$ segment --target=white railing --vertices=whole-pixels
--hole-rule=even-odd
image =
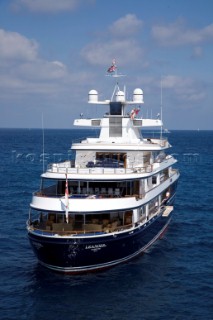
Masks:
[[[152,165],[149,165],[145,167],[141,167],[123,168],[108,168],[98,167],[88,168],[84,166],[80,167],[72,167],[59,164],[51,164],[53,165],[49,165],[47,171],[53,173],[59,173],[63,174],[65,173],[70,174],[68,173],[75,174],[122,174],[143,173],[149,173],[153,171]]]

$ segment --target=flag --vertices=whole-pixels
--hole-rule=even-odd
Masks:
[[[135,110],[135,114],[137,115],[139,113],[140,109],[138,108],[136,109]]]
[[[135,115],[136,117],[140,110],[139,108],[135,108],[133,109],[132,110],[130,114],[130,118],[133,120],[135,117]]]
[[[110,73],[115,72],[116,68],[113,64],[112,66],[108,68],[107,72]]]
[[[112,62],[112,65],[108,68],[107,72],[110,73],[115,72],[116,68],[117,68],[115,62],[115,58]]]
[[[65,193],[65,211],[66,221],[68,224],[68,220],[69,206],[69,195],[68,184],[67,175],[66,173],[66,178]]]

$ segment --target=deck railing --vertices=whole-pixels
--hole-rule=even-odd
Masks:
[[[113,174],[120,175],[124,174],[141,173],[148,173],[152,171],[152,165],[144,166],[145,167],[137,166],[133,166],[130,168],[110,168],[99,167],[87,168],[86,166],[82,166],[70,167],[69,165],[55,164],[52,164],[48,165],[47,171],[52,173],[69,174],[92,174],[96,175],[103,174]]]
[[[142,199],[145,195],[145,193],[131,194],[125,194],[124,196],[123,192],[119,191],[116,193],[109,194],[105,193],[101,193],[95,194],[96,193],[91,194],[87,193],[83,194],[73,193],[69,195],[69,199],[106,199],[125,198],[130,197],[128,198],[135,197],[138,201],[138,199]],[[64,198],[64,194],[50,193],[46,193],[44,188],[43,190],[37,191],[33,193],[34,196],[39,197],[43,197],[60,198]]]
[[[81,230],[77,230],[73,229],[73,226],[69,224],[63,223],[63,227],[61,223],[56,223],[54,227],[55,229],[56,230],[52,230],[47,226],[35,226],[31,223],[28,227],[29,230],[39,234],[46,235],[52,235],[52,236],[56,234],[61,236],[84,235],[91,235],[106,234],[115,232],[119,232],[130,229],[134,226],[132,224],[128,224],[120,226],[113,226],[111,223],[111,226],[105,226],[93,224],[93,225],[88,224],[84,225]],[[89,230],[88,231],[87,226],[89,226]],[[55,226],[58,225],[58,227]]]

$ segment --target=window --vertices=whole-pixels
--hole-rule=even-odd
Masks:
[[[152,184],[157,184],[157,176],[152,176]]]
[[[122,115],[122,104],[119,102],[110,102],[110,115]]]

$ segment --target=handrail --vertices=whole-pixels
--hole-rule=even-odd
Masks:
[[[81,198],[88,199],[115,199],[128,198],[126,197],[132,198],[136,198],[136,200],[141,199],[145,196],[145,193],[131,194],[133,195],[127,194],[126,193],[123,197],[122,194],[117,195],[115,194],[101,194],[101,193],[97,195],[89,194],[73,194],[68,198],[70,199],[83,199]],[[33,196],[42,197],[60,198],[64,198],[64,194],[46,194],[41,191],[43,190],[41,190],[33,193]],[[74,197],[72,198],[72,195],[77,197]]]
[[[119,175],[123,174],[142,173],[148,173],[153,171],[153,168],[151,164],[150,164],[146,166],[134,166],[127,168],[122,167],[118,168],[110,167],[104,168],[106,167],[96,167],[88,168],[85,166],[72,167],[60,166],[54,166],[54,164],[49,164],[47,170],[49,172],[60,174],[70,173],[75,174],[111,174],[109,175],[114,174]]]
[[[117,226],[114,228],[113,229],[109,227],[106,231],[102,230],[61,230],[46,230],[41,228],[37,228],[31,225],[28,226],[29,229],[33,231],[38,231],[38,232],[43,234],[44,235],[55,235],[57,234],[63,236],[71,235],[75,235],[94,234],[94,235],[106,233],[105,234],[116,232],[119,232],[130,229],[134,225],[130,224],[126,224],[128,225]]]

